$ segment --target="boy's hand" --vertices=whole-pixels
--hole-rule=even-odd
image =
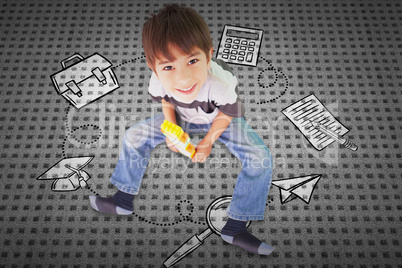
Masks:
[[[195,163],[197,162],[204,163],[209,155],[210,155],[212,147],[212,143],[207,139],[203,139],[197,146],[196,149],[196,151],[192,159],[192,162]]]
[[[166,138],[166,143],[168,148],[174,152],[179,152],[179,150],[175,147],[174,142],[173,144],[167,136]]]

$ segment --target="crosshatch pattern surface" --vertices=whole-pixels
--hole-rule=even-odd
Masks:
[[[231,195],[242,164],[218,141],[206,164],[193,164],[183,156],[171,152],[164,146],[157,147],[152,153],[139,195],[134,200],[135,214],[128,216],[111,216],[92,211],[88,196],[113,194],[115,190],[108,181],[116,163],[125,129],[161,111],[160,104],[153,103],[147,93],[149,72],[141,47],[141,27],[147,17],[164,6],[160,1],[1,1],[0,6],[0,158],[0,267],[162,267],[165,260],[186,240],[208,228],[205,215],[208,205],[219,196]],[[203,244],[174,267],[401,267],[402,260],[401,151],[402,128],[401,103],[402,3],[398,1],[276,1],[208,1],[201,3],[178,1],[201,13],[210,28],[216,52],[223,28],[227,24],[264,30],[257,67],[231,65],[239,81],[239,95],[246,106],[246,120],[265,142],[274,157],[273,181],[313,174],[322,174],[309,203],[298,199],[282,204],[279,189],[272,185],[267,203],[265,220],[251,223],[249,230],[277,250],[270,256],[256,256],[224,242],[214,233]],[[60,62],[76,52],[86,58],[97,52],[111,62],[121,87],[79,110],[71,106],[53,87],[50,76],[61,70]],[[338,120],[350,130],[345,136],[359,147],[357,151],[348,150],[335,143],[320,151],[315,150],[301,133],[281,112],[284,108],[313,93]],[[52,192],[52,181],[36,179],[61,159],[89,155],[95,157],[85,169],[91,177],[88,188],[67,192]],[[202,138],[202,134],[191,137],[195,144]]]

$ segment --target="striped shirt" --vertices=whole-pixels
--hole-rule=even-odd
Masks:
[[[153,72],[149,84],[149,93],[152,99],[158,102],[163,99],[168,102],[176,106],[176,109],[182,118],[188,122],[198,124],[205,124],[212,123],[219,111],[231,117],[242,117],[244,114],[244,108],[241,101],[238,97],[237,90],[237,79],[231,71],[229,66],[224,62],[218,59],[211,59],[211,67],[208,71],[208,75],[206,80],[195,99],[190,104],[176,99],[173,95],[166,90],[159,81]]]

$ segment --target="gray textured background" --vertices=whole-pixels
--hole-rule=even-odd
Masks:
[[[94,194],[107,195],[116,191],[107,182],[116,163],[124,130],[130,126],[161,111],[160,105],[153,103],[147,93],[149,72],[143,57],[140,34],[144,19],[164,6],[162,1],[4,1],[0,3],[0,197],[0,267],[162,267],[163,261],[187,239],[207,228],[205,218],[206,207],[217,197],[231,194],[241,165],[221,143],[215,144],[209,161],[204,164],[193,164],[181,155],[171,153],[164,145],[155,148],[139,195],[134,199],[135,213],[129,216],[109,216],[90,209],[88,196]],[[211,235],[202,246],[178,263],[177,267],[401,267],[402,260],[401,197],[401,103],[402,1],[277,1],[211,1],[200,3],[182,2],[200,12],[210,27],[216,52],[224,24],[264,29],[264,36],[257,68],[231,65],[239,80],[239,93],[245,104],[247,121],[262,137],[274,156],[273,180],[312,174],[323,174],[308,205],[297,199],[281,205],[278,188],[273,186],[270,191],[265,221],[253,222],[249,230],[277,249],[271,256],[257,256],[225,243],[216,235]],[[60,61],[77,52],[86,57],[98,52],[112,62],[121,87],[93,104],[78,110],[57,94],[50,79],[50,75],[61,70]],[[281,112],[285,107],[313,93],[351,131],[345,135],[360,147],[354,152],[334,144],[319,152],[312,148],[305,138]],[[37,181],[39,176],[63,157],[96,156],[85,170],[91,175],[90,188],[60,193],[51,191],[51,181]],[[270,71],[265,72],[258,83],[258,75],[267,67]],[[191,137],[195,143],[203,136]]]

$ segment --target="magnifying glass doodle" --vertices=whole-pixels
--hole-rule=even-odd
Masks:
[[[229,205],[232,198],[231,196],[223,196],[214,200],[208,207],[206,213],[206,218],[209,227],[199,234],[193,236],[189,239],[174,252],[164,263],[164,267],[169,267],[173,265],[189,254],[201,245],[205,239],[213,233],[214,233],[220,236],[220,232],[225,225],[228,217],[226,210]],[[250,226],[251,221],[248,221],[246,226]]]

